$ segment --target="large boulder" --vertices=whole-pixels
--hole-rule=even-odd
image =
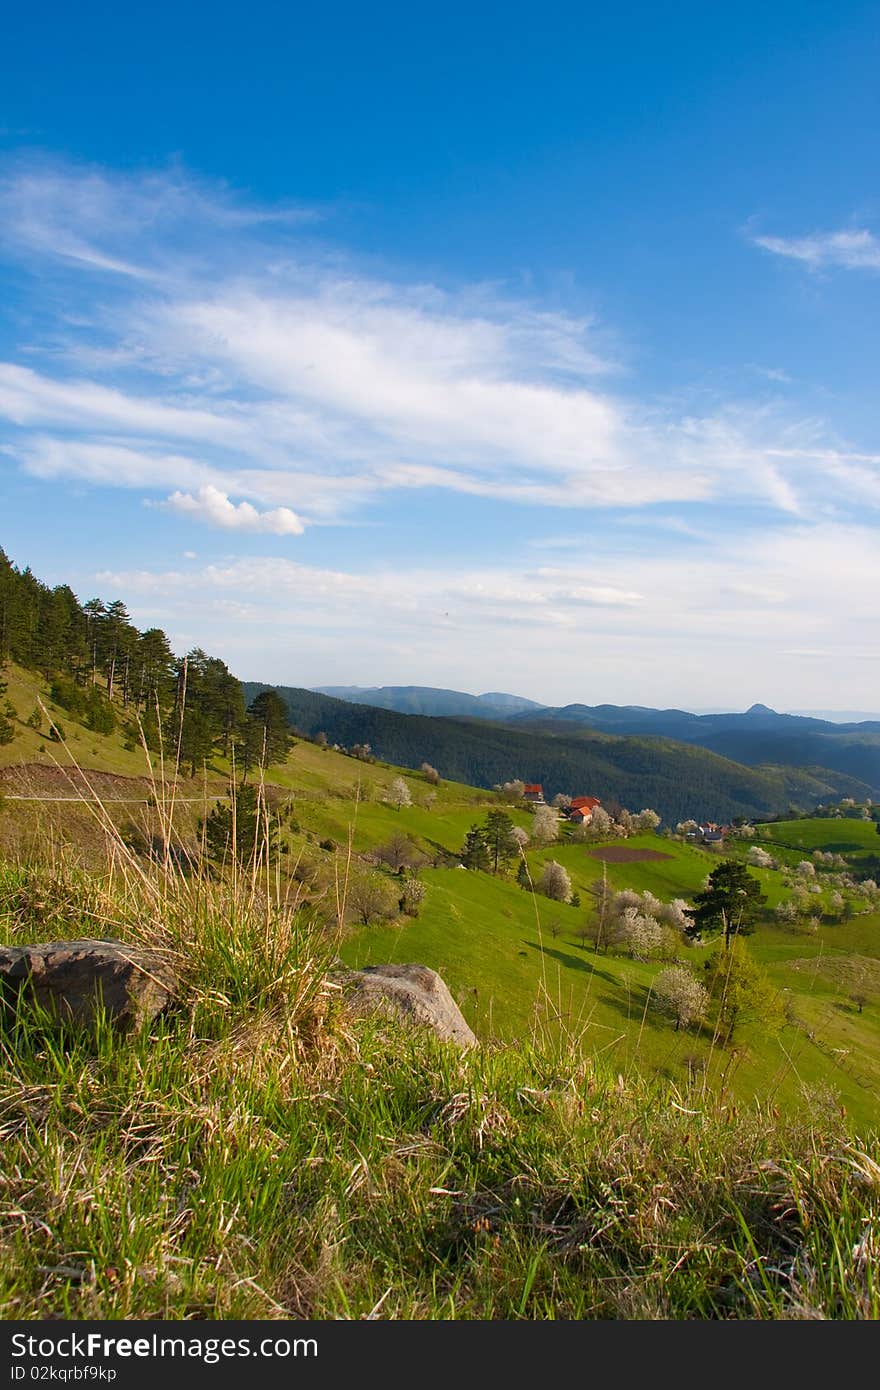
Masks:
[[[20,999],[27,999],[61,1021],[92,1028],[100,1004],[107,1018],[124,1030],[137,1029],[154,1018],[171,1001],[174,987],[174,976],[159,956],[116,940],[82,939],[50,942],[20,946],[0,946],[0,1001],[4,1013]]]
[[[360,970],[335,971],[331,978],[342,987],[349,1005],[357,1012],[377,1012],[429,1028],[440,1038],[468,1048],[477,1045],[477,1039],[466,1022],[441,976],[428,967],[418,964],[384,964],[365,967]]]

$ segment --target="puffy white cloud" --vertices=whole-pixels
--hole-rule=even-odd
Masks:
[[[248,502],[233,503],[226,493],[211,484],[206,484],[194,495],[177,490],[161,505],[202,522],[229,530],[260,532],[282,536],[303,534],[304,526],[299,517],[286,506],[261,512]]]

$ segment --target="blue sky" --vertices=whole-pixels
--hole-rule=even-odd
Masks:
[[[880,190],[878,184],[880,9],[876,4],[588,5],[300,6],[255,4],[50,5],[10,19],[0,64],[0,543],[14,561],[87,597],[124,598],[139,625],[164,625],[178,650],[201,644],[243,677],[303,685],[407,683],[515,691],[541,700],[742,707],[758,699],[782,708],[877,708],[880,466]]]

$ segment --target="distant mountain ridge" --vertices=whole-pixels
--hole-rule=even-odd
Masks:
[[[379,687],[331,686],[313,688],[314,692],[347,701],[408,714],[417,714],[434,717],[453,717],[470,716],[483,718],[506,717],[544,710],[545,706],[523,697],[499,692],[490,692],[475,696],[467,693],[449,689],[417,686],[389,686]]]
[[[645,706],[603,704],[592,706],[575,703],[560,707],[545,706],[515,695],[491,693],[476,696],[453,690],[415,686],[389,686],[376,688],[327,687],[317,692],[366,706],[407,714],[487,720],[546,735],[581,737],[588,731],[619,736],[661,738],[698,746],[748,767],[780,766],[805,769],[823,768],[858,780],[872,797],[880,796],[880,720],[835,722],[815,716],[780,713],[759,702],[744,712],[696,713],[676,708],[660,709]]]
[[[696,715],[679,709],[655,710],[646,707],[572,704],[564,707],[514,715],[510,724],[549,734],[611,733],[616,735],[667,738],[699,746],[747,766],[758,767],[770,764],[804,768],[820,767],[855,777],[867,784],[873,797],[880,794],[880,720],[848,724],[831,722],[813,717],[779,713],[759,703],[742,713]]]
[[[370,744],[373,754],[389,763],[417,769],[426,761],[437,768],[443,778],[488,788],[515,777],[542,783],[547,798],[558,792],[595,795],[607,803],[616,801],[635,810],[651,806],[670,824],[691,815],[727,821],[736,816],[760,817],[786,810],[792,802],[807,807],[849,795],[863,799],[870,791],[859,778],[818,768],[746,767],[697,746],[667,738],[612,735],[574,724],[534,730],[513,720],[439,717],[403,713],[366,704],[353,703],[310,690],[243,681],[247,701],[263,690],[275,688],[286,702],[293,726],[310,737],[323,731],[331,742],[350,748],[355,744]]]

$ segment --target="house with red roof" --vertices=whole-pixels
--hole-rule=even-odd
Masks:
[[[535,803],[543,802],[544,801],[542,784],[537,783],[533,784],[526,783],[524,787],[524,791],[523,795],[525,800]]]
[[[575,824],[589,824],[592,818],[593,812],[601,803],[599,798],[589,796],[573,797],[568,810],[568,819]]]

